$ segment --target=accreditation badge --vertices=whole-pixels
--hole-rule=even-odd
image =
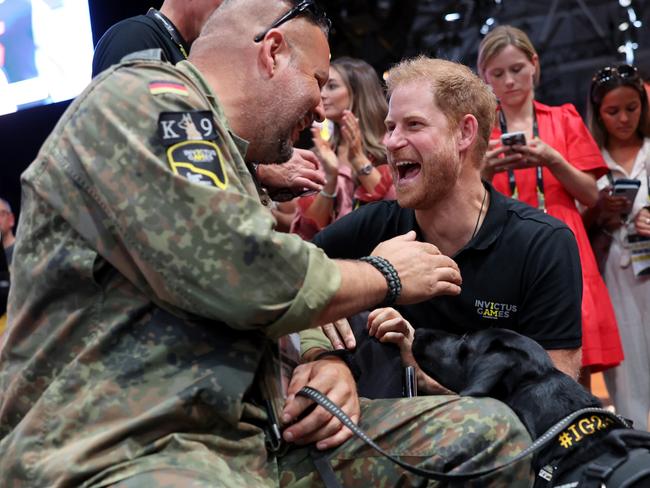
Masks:
[[[628,235],[628,248],[631,255],[632,268],[636,277],[650,275],[650,238],[644,237],[637,235]]]

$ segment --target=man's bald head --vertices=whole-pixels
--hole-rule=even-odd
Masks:
[[[315,22],[313,17],[304,12],[274,28],[268,29],[275,21],[293,8],[295,2],[275,0],[226,0],[207,22],[201,34],[193,44],[189,59],[200,70],[217,94],[233,131],[250,142],[247,159],[263,162],[283,161],[290,157],[292,144],[301,129],[311,124],[314,118],[322,119],[323,115],[319,107],[321,87],[328,77],[329,61],[329,49],[324,26]],[[263,32],[267,32],[259,42],[254,39]]]

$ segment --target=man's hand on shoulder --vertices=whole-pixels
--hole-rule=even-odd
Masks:
[[[360,419],[360,406],[355,381],[347,365],[341,360],[335,357],[327,357],[313,362],[300,365],[295,369],[288,391],[288,396],[283,413],[283,423],[288,423],[294,420],[299,419],[284,430],[283,436],[286,441],[301,445],[316,443],[316,447],[321,450],[337,447],[351,437],[353,433],[348,429],[336,418],[319,406],[310,411],[310,407],[314,405],[312,400],[296,395],[299,390],[305,386],[309,386],[321,392],[342,409],[356,424]]]
[[[403,304],[417,303],[441,295],[460,295],[462,279],[458,265],[451,258],[440,253],[437,247],[428,243],[416,241],[416,235],[414,231],[410,231],[406,234],[398,236],[381,243],[372,251],[372,255],[381,256],[390,262],[397,272],[402,284],[402,291],[396,303]]]

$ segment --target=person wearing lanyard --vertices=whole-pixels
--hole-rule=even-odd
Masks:
[[[198,37],[200,31],[210,14],[221,4],[223,0],[202,0],[198,2],[189,2],[174,0],[165,0],[159,11],[151,7],[146,15],[140,15],[125,19],[110,27],[97,43],[93,59],[92,75],[95,76],[112,65],[119,63],[124,56],[145,49],[162,49],[166,59],[173,64],[186,59],[192,42]]]
[[[197,0],[190,2],[183,0],[165,0],[160,9],[150,8],[146,14],[128,18],[117,23],[108,29],[97,43],[93,58],[92,75],[94,77],[111,66],[119,63],[125,56],[140,51],[151,49],[161,49],[165,60],[173,64],[187,59],[190,48],[211,14],[222,4],[224,0]],[[265,204],[274,214],[277,220],[281,220],[282,214],[275,211],[277,202],[285,202],[300,195],[321,190],[325,180],[318,171],[319,163],[315,155],[310,151],[296,148],[290,161],[281,165],[262,165],[250,164],[249,168],[261,186],[260,191]]]
[[[588,105],[589,111],[589,126],[611,171],[611,175],[599,179],[600,197],[598,205],[584,214],[585,222],[595,235],[608,236],[609,247],[603,251],[603,272],[615,309],[625,353],[625,361],[619,366],[605,372],[605,381],[617,412],[633,421],[636,428],[647,430],[650,410],[650,383],[647,378],[650,367],[650,230],[650,195],[648,191],[648,178],[650,174],[650,132],[647,95],[636,67],[625,65],[603,67],[592,78]],[[623,178],[638,185],[637,195],[626,198],[613,192]]]
[[[623,360],[623,354],[615,316],[607,290],[599,272],[576,202],[592,208],[598,200],[596,180],[608,171],[596,144],[573,105],[567,104],[557,107],[549,107],[534,100],[534,88],[540,76],[539,58],[530,40],[524,32],[511,26],[499,26],[489,33],[480,44],[477,64],[481,76],[492,88],[499,101],[499,124],[493,131],[490,145],[483,162],[483,175],[500,191],[542,210],[566,223],[574,233],[579,247],[583,278],[582,324],[583,330],[583,384],[589,386],[589,371],[600,371],[617,365]],[[502,133],[524,131],[527,143],[510,146],[501,145],[499,140]]]

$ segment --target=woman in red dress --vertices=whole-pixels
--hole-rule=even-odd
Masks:
[[[582,323],[583,327],[582,365],[593,372],[609,368],[622,362],[623,354],[615,317],[607,289],[600,275],[576,202],[589,207],[596,204],[598,197],[596,180],[608,171],[598,147],[573,105],[567,104],[557,107],[546,106],[534,100],[534,87],[539,79],[540,71],[538,56],[525,32],[510,26],[498,26],[486,36],[479,47],[478,68],[482,77],[492,88],[499,101],[498,118],[484,162],[484,175],[501,192],[525,202],[565,222],[574,233],[579,247],[583,277]],[[500,136],[506,132],[524,132],[527,143],[510,146],[500,144]]]

